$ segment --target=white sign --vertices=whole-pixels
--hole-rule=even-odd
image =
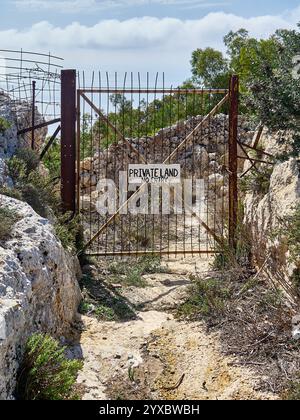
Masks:
[[[128,184],[141,184],[145,183],[154,184],[160,183],[169,184],[179,184],[181,181],[181,168],[179,164],[170,165],[158,164],[149,164],[141,165],[137,164],[133,164],[128,166]]]
[[[293,60],[294,68],[293,66],[292,74],[294,79],[297,80],[300,78],[300,55],[298,55],[294,57]]]

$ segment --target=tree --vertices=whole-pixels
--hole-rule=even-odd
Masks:
[[[192,54],[191,64],[192,68],[193,81],[196,85],[207,88],[219,88],[228,87],[228,83],[229,71],[228,61],[223,55],[220,51],[215,50],[211,48],[207,48],[203,50],[199,49],[195,50]]]
[[[250,37],[246,30],[241,29],[235,33],[231,32],[224,39],[230,58],[230,65],[231,71],[239,75],[241,84],[242,101],[247,113],[255,117],[272,130],[294,130],[293,155],[299,155],[300,149],[300,77],[296,79],[292,70],[294,66],[294,57],[300,53],[300,33],[296,30],[279,30],[267,40],[258,40]]]

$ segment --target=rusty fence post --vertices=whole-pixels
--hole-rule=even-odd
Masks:
[[[35,116],[36,98],[36,81],[32,81],[32,123],[31,142],[31,146],[32,150],[35,150]]]
[[[236,250],[237,244],[238,207],[238,124],[239,102],[239,79],[237,75],[233,75],[230,80],[229,116],[229,245],[231,249]]]
[[[75,213],[76,207],[76,70],[62,70],[61,75],[61,197],[63,209],[66,212],[71,212]]]

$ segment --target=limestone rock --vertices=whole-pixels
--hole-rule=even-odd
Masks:
[[[297,160],[292,157],[289,161],[276,164],[271,177],[269,192],[262,197],[253,193],[246,195],[244,204],[245,206],[245,222],[249,228],[253,244],[253,253],[255,261],[260,265],[264,264],[267,257],[268,261],[266,268],[274,280],[279,279],[280,282],[283,279],[288,283],[293,272],[296,267],[290,260],[289,251],[284,243],[274,236],[280,227],[282,222],[286,216],[293,214],[295,208],[300,201],[300,174]]]
[[[76,276],[78,272],[78,260],[67,254],[55,236],[50,222],[37,215],[28,204],[0,195],[0,204],[14,211],[19,215],[20,219],[14,226],[8,240],[0,243],[0,400],[12,399],[16,383],[16,375],[27,338],[34,332],[46,332],[58,338],[66,334],[69,330],[77,315],[77,310],[81,299],[81,295]]]

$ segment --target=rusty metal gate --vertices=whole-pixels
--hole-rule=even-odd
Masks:
[[[228,89],[210,89],[166,88],[164,82],[157,77],[151,85],[148,74],[143,83],[139,74],[136,80],[132,74],[119,81],[116,74],[112,81],[108,76],[94,75],[87,88],[84,76],[78,77],[77,98],[67,93],[74,92],[74,73],[69,73],[69,85],[65,83],[66,89],[62,101],[62,109],[72,109],[76,102],[77,114],[62,118],[62,132],[67,133],[62,138],[63,156],[67,162],[76,154],[76,172],[72,164],[66,166],[63,187],[63,199],[67,210],[76,209],[81,216],[85,239],[84,251],[88,254],[102,256],[127,256],[176,254],[208,254],[218,252],[229,242],[234,248],[237,217],[237,140],[238,118],[238,77],[232,76]],[[74,121],[77,117],[77,147],[67,141],[75,135]],[[76,186],[76,198],[71,193],[74,182]],[[174,184],[168,182],[175,173]]]

